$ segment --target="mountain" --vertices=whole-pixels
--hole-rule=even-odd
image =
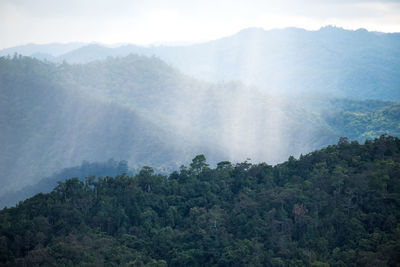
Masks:
[[[29,45],[11,48],[0,51],[0,55],[18,53],[56,62],[85,63],[96,60],[103,60],[109,57],[122,57],[132,54],[156,56],[191,76],[211,82],[240,81],[248,85],[253,85],[263,92],[289,96],[297,96],[307,94],[314,94],[360,100],[371,99],[400,101],[400,72],[398,66],[400,62],[400,33],[371,32],[361,29],[354,31],[328,26],[316,31],[311,31],[295,28],[290,28],[266,31],[260,28],[247,28],[234,35],[204,43],[181,46],[155,46],[143,47],[135,45],[125,45],[114,47],[108,47],[97,44],[87,44],[75,43],[69,44]]]
[[[86,160],[94,162],[105,161],[111,158],[118,160],[127,160],[137,167],[150,164],[154,164],[161,169],[179,166],[185,157],[185,151],[177,149],[173,146],[177,137],[176,133],[171,132],[166,129],[162,129],[133,110],[114,103],[102,101],[93,97],[89,97],[77,87],[73,80],[67,81],[68,76],[63,73],[63,65],[59,66],[24,57],[17,57],[10,59],[2,57],[0,61],[0,88],[1,92],[0,101],[0,124],[2,128],[0,139],[2,146],[0,157],[0,162],[2,190],[15,189],[28,184],[32,184],[62,168],[75,166]],[[190,151],[191,145],[185,147]]]
[[[295,28],[290,28],[266,31],[260,28],[247,28],[234,35],[204,43],[181,46],[154,46],[144,47],[133,45],[124,45],[117,47],[106,47],[99,44],[70,44],[30,45],[11,48],[0,51],[0,55],[18,53],[56,62],[85,63],[110,57],[122,57],[132,54],[158,57],[191,76],[211,82],[240,81],[248,85],[254,85],[263,92],[296,97],[306,94],[314,94],[360,100],[371,99],[400,101],[400,72],[398,67],[400,63],[400,33],[391,33],[369,32],[363,29],[354,31],[328,26],[316,31],[311,31]]]
[[[184,46],[164,46],[142,47],[132,45],[110,48],[98,45],[87,45],[61,55],[54,59],[58,62],[83,63],[109,57],[122,57],[131,53],[149,56],[155,55],[189,75],[201,79],[214,82],[227,81],[240,81],[250,85],[254,85],[264,92],[289,96],[297,96],[307,94],[315,94],[348,98],[359,100],[372,99],[400,101],[400,72],[398,67],[400,63],[400,34],[371,32],[361,29],[354,31],[328,26],[316,31],[311,31],[295,28],[268,31],[258,28],[251,28],[243,30],[232,36],[204,43]]]
[[[156,58],[149,58],[141,56],[129,56],[124,58],[117,58],[93,62],[82,65],[68,65],[64,70],[67,74],[69,80],[76,80],[74,87],[87,94],[118,103],[134,110],[161,127],[170,129],[199,146],[206,144],[221,151],[230,151],[225,157],[233,161],[242,160],[248,157],[256,161],[267,161],[273,163],[285,160],[291,155],[298,155],[303,151],[310,151],[333,142],[341,136],[348,136],[359,141],[385,134],[399,135],[399,118],[395,113],[399,108],[397,102],[367,101],[360,101],[341,99],[299,97],[295,99],[260,92],[257,88],[245,86],[240,83],[207,83],[188,77]],[[334,122],[341,120],[343,112],[369,116],[369,119],[354,116],[341,124]],[[392,109],[392,115],[385,113],[381,114],[379,123],[376,112],[383,112],[383,109]],[[352,123],[359,125],[358,129],[349,125]]]
[[[114,58],[82,64],[55,64],[24,57],[0,58],[0,123],[2,130],[0,137],[3,148],[0,154],[0,167],[3,171],[2,177],[3,193],[31,185],[61,169],[79,165],[82,161],[101,162],[110,159],[127,160],[134,169],[144,165],[156,166],[159,171],[175,169],[189,160],[192,155],[201,153],[206,154],[212,165],[224,158],[237,162],[250,158],[256,162],[264,161],[274,164],[283,161],[292,155],[298,156],[333,142],[341,136],[349,136],[360,141],[384,134],[398,135],[400,126],[399,106],[396,102],[337,100],[321,98],[311,99],[303,98],[292,99],[264,93],[240,83],[207,83],[187,76],[157,58],[131,55],[123,58]]]
[[[317,94],[358,99],[400,100],[399,86],[400,82],[398,66],[400,62],[400,34],[385,34],[370,32],[364,30],[350,31],[333,27],[326,27],[316,31],[308,31],[294,28],[266,31],[255,28],[246,29],[233,36],[228,37],[211,42],[174,50],[158,54],[165,60],[196,77],[212,80],[239,80],[247,84],[253,84],[265,91],[288,95]]]
[[[209,168],[204,155],[197,155],[188,167],[183,167],[167,176],[157,174],[149,167],[144,168],[134,177],[124,175],[85,180],[71,179],[61,183],[50,193],[37,195],[22,202],[16,207],[0,211],[0,264],[4,266],[29,265],[58,265],[180,266],[396,266],[400,259],[400,223],[400,139],[387,135],[361,145],[342,137],[338,144],[329,146],[296,159],[292,157],[287,161],[277,165],[221,162],[214,168]]]

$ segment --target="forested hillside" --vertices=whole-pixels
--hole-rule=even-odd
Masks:
[[[2,127],[0,161],[2,187],[0,194],[33,184],[61,169],[78,165],[85,160],[92,162],[105,161],[109,159],[126,160],[135,168],[149,164],[160,170],[171,170],[190,160],[194,154],[206,154],[212,165],[225,158],[237,163],[251,157],[254,163],[263,161],[273,164],[286,160],[290,155],[297,156],[332,143],[341,136],[347,136],[359,141],[385,134],[399,136],[400,126],[399,105],[395,102],[365,101],[319,98],[313,100],[284,98],[260,92],[257,88],[246,86],[240,83],[206,83],[184,75],[158,58],[132,55],[127,57],[110,59],[79,65],[45,63],[35,59],[17,56],[0,58],[0,123]]]
[[[2,128],[0,136],[0,141],[2,148],[0,153],[1,185],[1,193],[8,189],[17,189],[36,182],[40,179],[64,168],[79,165],[83,160],[93,161],[105,161],[111,158],[118,160],[128,160],[133,164],[139,166],[152,163],[161,169],[178,165],[183,159],[184,151],[180,150],[178,145],[174,147],[175,134],[159,127],[136,112],[119,104],[101,101],[93,97],[88,97],[74,82],[68,83],[62,75],[63,66],[56,66],[25,57],[16,57],[12,59],[0,58],[0,124]],[[186,148],[190,150],[190,143]]]
[[[49,194],[39,194],[21,203],[17,207],[1,210],[0,215],[0,264],[6,266],[64,265],[155,266],[231,266],[235,265],[270,266],[397,266],[400,261],[400,141],[397,137],[383,136],[362,145],[342,137],[338,143],[300,157],[277,165],[221,162],[214,168],[209,167],[203,155],[196,156],[190,165],[165,176],[156,173],[149,167],[145,167],[135,177],[123,176],[99,178],[89,177],[83,181],[72,179],[61,183]]]
[[[347,134],[352,139],[362,140],[367,139],[372,139],[380,134],[382,134],[390,132],[391,135],[400,136],[400,125],[399,121],[400,117],[400,105],[398,102],[394,103],[387,103],[382,107],[376,109],[370,106],[368,110],[365,110],[368,102],[362,103],[362,106],[351,110],[351,104],[356,105],[360,103],[354,102],[343,101],[348,104],[348,106],[339,111],[323,115],[328,124],[333,130],[342,134],[343,135]],[[382,106],[382,102],[377,102],[378,106]]]

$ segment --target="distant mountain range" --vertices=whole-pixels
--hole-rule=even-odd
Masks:
[[[69,52],[87,45],[86,43],[81,43],[75,42],[77,43],[62,43],[40,44],[29,44],[12,47],[0,50],[0,56],[4,56],[18,54],[25,56],[29,56],[34,57],[38,56],[39,59],[41,59],[41,55],[50,59],[54,59],[57,57]]]
[[[369,32],[363,29],[353,31],[329,26],[316,31],[308,31],[296,28],[266,31],[259,28],[251,28],[243,30],[232,36],[204,43],[184,46],[164,46],[142,47],[134,45],[124,45],[119,47],[111,48],[97,44],[69,44],[64,47],[65,53],[60,54],[61,48],[55,49],[55,45],[39,46],[32,45],[7,49],[0,51],[0,55],[19,53],[55,62],[84,63],[109,57],[121,57],[131,54],[137,54],[149,56],[157,56],[173,66],[194,77],[214,82],[227,81],[241,81],[249,85],[254,85],[263,92],[295,96],[311,93],[339,97],[348,97],[354,99],[361,99],[400,100],[400,33],[387,33]]]

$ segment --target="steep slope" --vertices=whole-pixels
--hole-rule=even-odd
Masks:
[[[310,151],[334,140],[339,137],[332,134],[321,119],[292,101],[262,93],[254,88],[247,87],[239,83],[212,84],[202,82],[183,75],[159,59],[133,55],[126,57],[97,61],[81,65],[65,65],[62,70],[66,83],[70,83],[69,87],[74,88],[88,95],[117,103],[134,110],[161,127],[170,129],[197,147],[211,147],[210,153],[214,150],[229,152],[225,157],[235,161],[250,158],[257,161],[279,162],[285,160],[290,155],[297,155],[302,151]],[[211,153],[211,161],[215,162]]]
[[[182,167],[180,171],[171,173],[168,177],[156,174],[148,167],[143,169],[134,177],[123,175],[113,178],[87,179],[83,181],[74,178],[62,183],[49,194],[39,194],[10,209],[0,210],[0,264],[5,266],[26,265],[112,265],[127,266],[131,265],[152,266],[396,266],[400,258],[400,194],[400,139],[392,137],[383,136],[373,141],[368,141],[363,145],[341,138],[339,143],[296,159],[292,158],[274,167],[264,163],[255,165],[245,162],[233,165],[228,162],[220,162],[215,169],[209,168],[203,155],[196,156],[189,167]]]
[[[281,162],[291,155],[296,156],[331,143],[341,136],[349,136],[360,141],[367,137],[374,137],[384,133],[396,135],[400,132],[400,118],[397,104],[392,102],[378,102],[339,100],[332,102],[322,99],[309,101],[301,98],[293,100],[263,93],[256,89],[238,83],[210,84],[186,76],[157,58],[131,55],[123,58],[112,58],[80,65],[61,64],[57,65],[22,57],[0,58],[0,124],[3,128],[0,137],[3,148],[0,154],[0,167],[3,171],[2,190],[15,189],[19,186],[34,183],[60,169],[80,164],[83,160],[94,161],[104,161],[110,158],[118,160],[128,160],[133,167],[138,167],[146,164],[156,166],[158,170],[176,168],[196,154],[205,153],[213,164],[224,158],[237,162],[250,158],[256,162],[265,161],[271,163]],[[344,113],[351,117],[341,120]]]
[[[151,163],[161,168],[181,164],[185,153],[172,147],[176,136],[160,128],[136,113],[131,109],[116,104],[103,102],[83,94],[69,83],[65,82],[59,67],[28,58],[18,58],[10,59],[0,58],[0,124],[2,128],[0,139],[2,146],[0,162],[2,190],[13,189],[21,185],[26,185],[63,168],[80,164],[83,160],[96,161],[103,161],[113,158],[117,160],[127,160],[135,166]]]

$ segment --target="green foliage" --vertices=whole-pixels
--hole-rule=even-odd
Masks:
[[[332,130],[342,135],[346,135],[351,139],[359,140],[372,139],[383,134],[387,134],[395,136],[400,136],[400,104],[391,102],[368,101],[362,104],[360,102],[354,101],[337,100],[332,103],[334,105],[344,105],[339,108],[338,107],[336,112],[329,112],[323,116],[324,119]]]
[[[204,155],[195,156],[189,170],[183,166],[179,172],[174,172],[167,176],[156,174],[151,167],[145,167],[134,177],[123,175],[86,180],[72,179],[62,182],[49,194],[39,194],[20,203],[17,207],[1,210],[0,215],[0,265],[9,266],[19,265],[106,266],[211,266],[396,266],[400,259],[400,139],[387,135],[361,145],[343,138],[338,143],[296,159],[292,157],[286,162],[276,165],[222,162],[214,169],[208,168]]]

